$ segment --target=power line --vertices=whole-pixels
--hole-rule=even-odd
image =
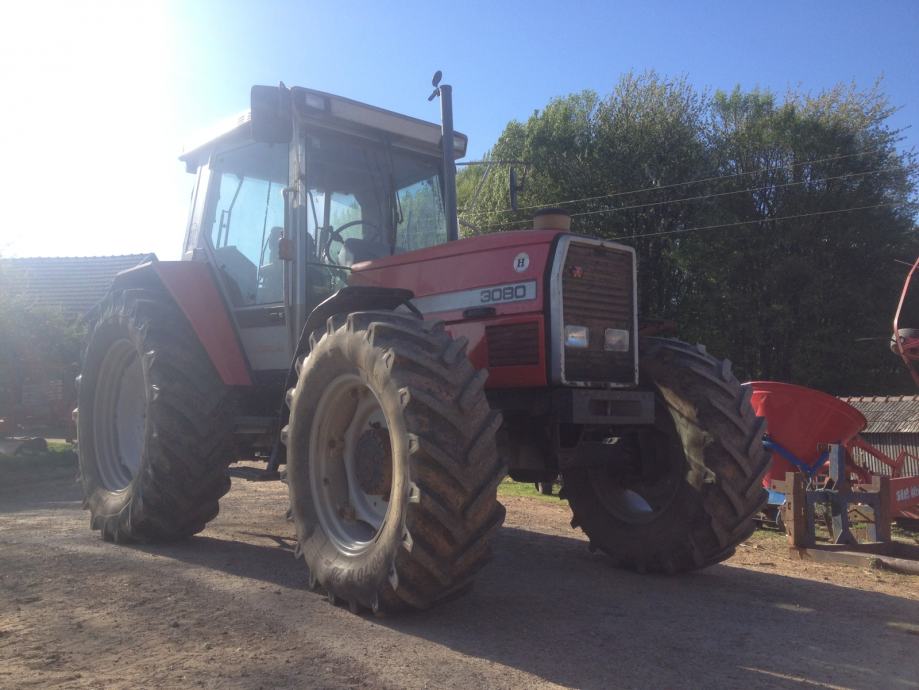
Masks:
[[[893,169],[896,165],[890,167],[855,173],[849,173],[837,176],[762,186],[763,187],[752,188],[707,194],[662,201],[618,207],[609,208],[571,214],[571,217],[576,217],[643,208],[720,197],[788,187],[799,185],[819,183],[864,176]]]
[[[725,228],[758,223],[797,219],[809,217],[851,212],[879,208],[905,205],[901,202],[890,202],[879,204],[799,214],[769,218],[765,218],[743,221],[694,227],[651,233],[643,233],[639,235],[623,235],[609,238],[613,240],[625,240],[685,233],[696,231]]]
[[[770,185],[760,187],[697,195],[689,197],[600,209],[571,214],[571,218],[640,209],[707,199],[791,187],[799,185],[812,184],[837,180],[860,177],[894,169],[898,166],[891,166],[857,173],[847,173],[843,175]],[[517,224],[520,221],[509,221],[488,226],[493,229]]]
[[[746,176],[766,172],[766,169],[761,168],[755,170],[708,177],[657,186],[636,189],[606,194],[535,205],[491,211],[487,210],[471,211],[461,210],[460,213],[471,213],[475,215],[482,215],[490,213],[506,213],[550,207],[554,207],[590,201],[668,189],[700,183]],[[871,148],[847,154],[843,154],[778,166],[774,169],[790,169],[825,162],[849,158],[873,152],[881,152],[881,149]]]

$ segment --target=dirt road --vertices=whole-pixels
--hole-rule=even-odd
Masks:
[[[44,465],[27,468],[0,464],[0,687],[384,687],[788,687],[919,688],[919,578],[791,561],[778,538],[760,536],[743,546],[733,560],[695,575],[670,578],[632,575],[612,569],[601,555],[589,554],[581,534],[568,529],[566,507],[528,498],[507,497],[508,518],[496,545],[496,558],[483,573],[471,595],[430,612],[387,619],[356,616],[306,589],[304,568],[292,556],[284,485],[236,481],[218,519],[201,535],[181,544],[151,547],[108,545],[89,529],[71,467]]]

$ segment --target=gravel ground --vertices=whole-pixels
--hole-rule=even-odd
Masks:
[[[60,463],[0,461],[0,688],[39,687],[110,688],[163,687],[549,687],[630,688],[634,687],[779,688],[788,687],[919,688],[919,577],[791,560],[779,535],[760,532],[728,562],[700,573],[677,577],[638,576],[613,569],[602,555],[589,553],[582,534],[569,529],[567,507],[534,498],[505,497],[509,517],[496,542],[496,555],[469,596],[425,613],[378,619],[331,606],[321,594],[306,591],[304,567],[292,558],[292,526],[285,521],[285,486],[236,480],[218,518],[202,535],[174,545],[134,547],[107,544],[89,529],[72,466]]]

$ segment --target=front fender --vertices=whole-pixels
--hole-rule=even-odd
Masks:
[[[371,286],[346,286],[319,304],[310,314],[301,333],[294,361],[301,354],[305,354],[309,347],[309,336],[316,330],[324,326],[329,317],[338,314],[359,311],[393,310],[402,305],[411,306],[410,300],[414,297],[413,291],[407,289]]]

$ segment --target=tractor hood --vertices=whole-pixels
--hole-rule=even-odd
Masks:
[[[542,291],[546,268],[553,243],[564,232],[559,230],[522,230],[466,238],[425,249],[359,263],[352,267],[351,284],[408,288],[419,298],[430,295],[476,289],[491,288],[505,284],[534,283],[532,297],[539,299]]]

